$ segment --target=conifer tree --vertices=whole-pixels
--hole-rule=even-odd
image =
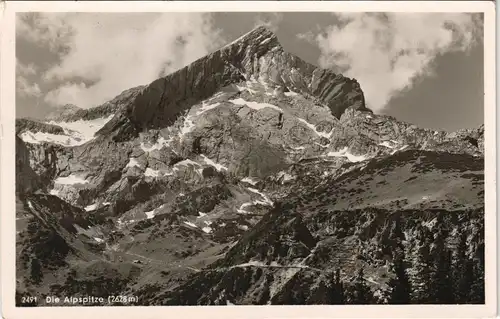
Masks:
[[[412,300],[416,303],[428,303],[431,299],[429,291],[429,286],[432,278],[433,266],[431,259],[430,247],[433,239],[427,229],[423,227],[419,229],[421,238],[417,244],[418,250],[417,248],[416,256],[413,267],[414,269],[412,296]]]
[[[393,227],[391,233],[391,237],[396,243],[396,248],[400,249],[404,249],[404,247],[402,243],[404,239],[404,234],[402,228],[400,215],[397,215],[396,219],[395,219]]]
[[[373,297],[369,287],[366,285],[364,277],[364,270],[361,268],[355,278],[353,286],[349,288],[348,299],[349,304],[370,304],[373,299]]]
[[[464,231],[460,236],[460,237],[455,258],[452,266],[453,268],[452,275],[454,284],[455,296],[455,302],[459,304],[467,303],[469,301],[471,289],[473,282],[474,271],[473,266],[473,262],[468,258],[467,253],[467,235]]]
[[[344,289],[343,284],[340,277],[340,269],[337,268],[335,274],[335,282],[334,284],[335,288],[334,301],[335,304],[345,304]]]
[[[431,287],[430,292],[430,302],[440,304],[450,304],[454,303],[454,293],[453,286],[450,274],[451,268],[451,251],[447,250],[436,250],[435,263],[435,270],[433,274],[430,287]]]
[[[31,270],[30,268],[31,277],[32,281],[37,284],[41,282],[43,276],[42,273],[42,268],[40,263],[38,259],[34,258],[31,262]]]
[[[452,258],[451,251],[446,246],[446,239],[447,233],[441,226],[441,224],[437,224],[433,248],[431,252],[431,275],[429,285],[429,298],[428,303],[439,304],[449,304],[454,302],[454,294],[451,276],[451,262]]]
[[[329,299],[332,305],[333,304],[343,304],[345,303],[344,292],[344,288],[342,282],[340,278],[340,269],[336,269],[335,271],[331,271],[329,275],[330,285]]]
[[[408,276],[406,272],[406,266],[404,260],[404,256],[401,252],[396,258],[394,262],[394,270],[396,277],[391,279],[389,282],[389,286],[391,289],[391,293],[389,297],[389,304],[410,304],[411,300],[411,284]]]
[[[484,279],[485,281],[484,256],[484,243],[478,247],[477,255],[474,261],[473,272],[473,282],[471,290],[470,302],[476,304],[484,304],[485,300],[485,284]]]

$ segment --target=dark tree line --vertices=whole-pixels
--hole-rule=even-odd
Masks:
[[[438,227],[432,231],[423,231],[416,249],[417,253],[408,257],[402,242],[403,234],[399,223],[397,220],[390,231],[390,244],[393,248],[392,265],[393,276],[387,283],[389,288],[382,298],[373,294],[368,286],[364,277],[364,269],[359,270],[355,278],[344,282],[340,279],[340,270],[336,270],[330,284],[332,304],[370,304],[381,302],[391,304],[479,304],[484,303],[484,244],[477,247],[475,255],[471,256],[468,250],[469,244],[466,231],[459,236],[457,247],[450,249],[446,244],[447,232]]]

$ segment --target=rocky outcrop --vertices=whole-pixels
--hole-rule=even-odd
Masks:
[[[231,249],[226,255],[224,259],[214,265],[214,267],[221,267],[242,264],[253,261],[260,264],[270,265],[271,263],[275,263],[283,265],[293,264],[308,256],[316,245],[317,241],[306,226],[300,214],[295,214],[291,212],[284,214],[282,209],[279,204],[274,209],[264,216],[260,222],[250,231],[243,235],[236,246]]]
[[[24,142],[16,135],[16,145],[15,143],[16,151],[16,192],[21,194],[34,192],[43,188],[42,184],[38,175],[35,173],[30,165],[30,155],[28,150]]]
[[[69,168],[69,163],[73,155],[72,150],[55,144],[28,144],[26,145],[29,153],[29,160],[30,166],[40,178],[40,182],[46,187],[50,187],[55,179],[62,173]]]
[[[442,151],[456,154],[465,153],[477,156],[482,156],[483,152],[484,126],[482,128],[461,130],[453,133],[449,133],[442,131],[427,129],[423,129],[409,123],[399,121],[392,117],[384,115],[379,115],[363,113],[352,109],[345,112],[342,116],[340,120],[342,126],[334,135],[332,142],[337,148],[343,145],[350,145],[356,153],[368,153],[372,152],[376,149],[385,149],[391,152],[397,149],[403,148],[407,148],[438,151]]]
[[[73,104],[65,104],[65,105],[53,107],[55,108],[50,113],[45,116],[45,119],[49,121],[56,121],[64,119],[64,118],[73,116],[76,112],[83,111],[81,108]]]
[[[48,133],[55,134],[64,134],[64,131],[62,127],[56,125],[45,123],[38,121],[26,119],[16,119],[16,134],[21,134],[27,131],[38,132]]]

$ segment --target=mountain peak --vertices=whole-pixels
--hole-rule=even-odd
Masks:
[[[270,34],[275,36],[274,32],[269,29],[266,25],[258,25],[252,30],[247,33],[248,34],[254,32]]]
[[[258,26],[225,46],[162,78],[157,79],[142,90],[127,106],[122,112],[106,125],[100,133],[106,135],[110,133],[120,140],[138,136],[139,132],[150,129],[159,129],[171,125],[190,108],[214,95],[223,88],[233,85],[244,86],[249,83],[260,83],[268,89],[295,93],[314,100],[316,104],[327,106],[333,116],[339,118],[348,107],[361,111],[366,110],[363,93],[357,81],[335,73],[331,70],[319,68],[284,50],[279,42],[276,34],[264,26]]]
[[[261,25],[244,34],[229,44],[224,47],[226,48],[235,45],[263,44],[267,44],[267,46],[280,46],[277,35],[265,26]]]
[[[60,111],[68,112],[72,112],[80,110],[81,108],[73,104],[63,104],[65,105],[56,106],[55,108]]]
[[[44,118],[47,120],[51,120],[55,121],[61,118],[63,118],[71,115],[74,114],[79,111],[83,109],[73,104],[64,104],[66,105],[61,105],[53,107],[52,111]]]

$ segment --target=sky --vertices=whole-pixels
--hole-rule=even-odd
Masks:
[[[367,106],[378,114],[386,114],[422,127],[452,131],[457,129],[476,127],[483,123],[484,112],[483,99],[484,94],[483,33],[482,15],[459,13],[257,13],[246,12],[242,13],[18,13],[16,23],[16,116],[41,118],[57,105],[74,104],[83,108],[98,106],[131,87],[148,84],[157,78],[168,74],[217,49],[259,25],[264,25],[276,33],[284,49],[311,63],[357,79],[365,95]]]

